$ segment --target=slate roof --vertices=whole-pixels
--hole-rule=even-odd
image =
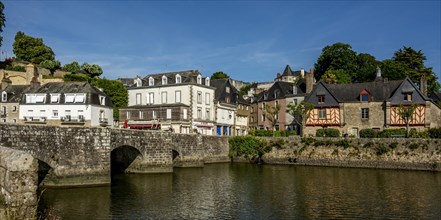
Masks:
[[[304,80],[300,80],[297,84],[295,84],[291,82],[277,81],[266,91],[264,91],[258,94],[258,96],[257,100],[260,101],[266,101],[296,96],[303,96],[305,95],[306,87],[305,82]],[[297,94],[293,94],[293,86],[297,87]],[[278,94],[275,98],[274,94],[276,93]],[[265,97],[265,93],[266,95],[266,100]]]
[[[143,78],[142,81],[142,86],[149,86],[149,79],[151,76],[154,80],[154,85],[157,86],[162,85],[162,77],[165,76],[167,77],[167,85],[172,84],[176,84],[176,76],[178,73],[181,77],[181,83],[184,84],[196,84],[197,82],[197,76],[199,75],[203,76],[202,75],[198,70],[187,70],[183,71],[171,72],[160,73],[150,74]],[[205,80],[208,77],[202,77],[202,85],[206,85]],[[136,84],[133,84],[133,85],[129,87],[136,87]]]
[[[295,76],[297,77],[301,75],[301,71],[292,71],[292,70],[288,64],[285,68],[285,70],[284,70],[282,75],[280,76]],[[306,70],[305,73],[304,71],[305,75],[307,74]]]
[[[118,78],[117,80],[121,82],[124,86],[132,86],[135,82],[134,83],[134,78]]]
[[[428,97],[431,98],[434,102],[438,103],[437,102],[441,101],[441,92],[435,92],[437,93],[433,93]]]
[[[19,103],[24,94],[30,89],[30,86],[28,85],[8,85],[5,89],[0,92],[6,91],[7,95],[7,102],[10,103]]]
[[[49,83],[33,88],[29,85],[25,85],[29,88],[22,93],[20,103],[23,104],[27,104],[24,95],[27,94],[46,93],[46,104],[52,104],[50,101],[50,94],[61,94],[59,103],[55,104],[60,104],[64,103],[65,99],[63,94],[70,93],[86,93],[86,98],[85,103],[68,103],[71,104],[89,104],[100,105],[99,96],[106,96],[105,102],[105,106],[109,107],[113,107],[111,100],[105,93],[101,91],[97,88],[92,86],[86,82],[52,82],[54,83]]]
[[[230,87],[230,103],[232,104],[236,103],[245,104],[249,105],[250,103],[246,100],[243,97],[239,90],[236,89],[231,83],[229,79],[219,79],[215,80],[211,80],[210,85],[215,88],[215,100],[217,100],[221,102],[221,103],[225,103],[225,99],[228,95],[225,88],[228,86]]]
[[[333,95],[339,102],[359,102],[360,92],[364,90],[368,91],[370,95],[371,101],[384,101],[388,100],[402,83],[405,80],[396,80],[392,81],[378,81],[362,83],[342,84],[327,84],[323,83]]]

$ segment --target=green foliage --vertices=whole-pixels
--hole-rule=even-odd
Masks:
[[[103,72],[100,66],[96,64],[91,64],[85,63],[81,65],[81,70],[82,70],[92,78],[99,76],[103,73]]]
[[[316,136],[319,137],[339,137],[340,135],[340,131],[338,129],[330,128],[327,128],[323,129],[318,129],[316,132]]]
[[[55,60],[55,55],[51,48],[45,45],[41,38],[36,38],[26,35],[22,32],[18,31],[15,37],[15,40],[13,44],[13,51],[17,59],[32,62],[38,64],[45,60]]]
[[[275,140],[270,140],[269,142],[269,146],[272,148],[283,149],[285,148],[284,144],[285,146],[285,141],[282,139],[277,139]]]
[[[229,155],[230,157],[239,156],[244,156],[255,157],[260,156],[266,153],[271,151],[271,147],[267,144],[266,140],[250,136],[237,136],[235,137],[230,137],[229,140]]]
[[[412,143],[407,146],[407,147],[412,150],[414,150],[418,148],[419,146],[420,145],[416,143]]]
[[[209,78],[212,80],[221,79],[230,78],[228,74],[225,73],[220,71],[221,72],[217,72],[213,73],[211,77]]]
[[[78,62],[74,61],[68,64],[65,64],[62,68],[63,71],[65,71],[73,73],[79,72],[81,69],[81,68]]]
[[[405,68],[401,63],[396,61],[392,59],[387,59],[383,61],[381,65],[382,77],[391,80],[400,80],[405,78],[406,77],[405,72]]]
[[[335,143],[336,146],[345,148],[345,149],[349,147],[350,147],[349,141],[345,139],[337,141]]]
[[[369,54],[363,53],[359,53],[361,54],[358,54],[356,59],[357,61],[357,71],[355,77],[355,82],[367,82],[372,81],[375,79],[376,75],[376,70],[377,66],[380,66],[381,62],[377,61],[375,57]]]
[[[310,113],[314,108],[315,107],[313,104],[303,101],[302,100],[299,104],[289,103],[286,107],[286,112],[291,115],[298,124],[302,126],[301,132],[301,136],[303,136],[303,125],[305,124],[306,120]]]
[[[430,128],[428,131],[430,139],[431,138],[440,139],[441,137],[441,128]]]
[[[53,73],[55,70],[60,68],[60,62],[56,60],[45,60],[40,63],[40,67],[48,69]]]
[[[389,148],[394,149],[398,146],[398,143],[397,142],[393,142],[389,144]]]
[[[411,128],[413,129],[410,129],[408,137],[413,138],[429,138],[430,136],[429,137],[429,133],[428,131],[424,131],[418,132],[415,128]]]
[[[251,89],[252,85],[253,84],[248,84],[244,86],[240,89],[240,93],[243,95],[247,95],[248,91]]]
[[[373,142],[369,142],[363,145],[365,146],[362,147],[366,148],[369,148],[373,146],[375,144]]]
[[[3,68],[6,70],[15,71],[22,72],[26,72],[26,68],[22,66],[17,66],[19,65],[15,66],[7,65]]]
[[[273,129],[275,129],[275,127],[279,121],[278,118],[280,117],[277,117],[279,113],[281,108],[280,103],[279,105],[278,103],[274,106],[267,104],[265,104],[265,109],[262,109],[263,113],[265,114],[267,118],[270,122]]]
[[[382,155],[390,151],[391,149],[389,147],[382,145],[384,144],[380,144],[374,148],[375,151],[378,156]]]
[[[310,137],[302,137],[301,140],[301,142],[308,146],[312,144],[314,144],[314,143],[316,140],[314,138]]]
[[[319,80],[324,73],[329,70],[341,70],[345,73],[351,76],[355,73],[357,68],[356,63],[357,54],[352,49],[351,45],[342,43],[339,42],[329,46],[324,47],[320,56],[315,64],[315,71]]]
[[[90,79],[91,78],[82,75],[76,74],[65,74],[64,77],[64,81],[68,82],[69,81],[89,81]]]
[[[119,108],[124,107],[126,107],[128,102],[128,94],[127,90],[121,82],[116,80],[110,80],[97,78],[93,78],[91,81],[91,85],[100,88],[102,88],[104,93],[111,98],[113,105],[114,109],[113,110],[113,115],[114,119],[118,119],[119,117]]]
[[[285,137],[292,136],[296,135],[296,131],[291,131],[285,130],[281,131],[265,130],[252,130],[248,133],[252,136],[270,137],[272,136],[277,137]]]
[[[384,129],[384,130],[377,133],[377,137],[380,138],[389,138],[393,135],[396,135],[405,136],[407,132],[406,131],[404,128],[399,128],[401,129]]]
[[[361,129],[359,133],[360,137],[361,138],[373,138],[377,137],[377,132],[375,130],[371,129],[362,129],[362,131]]]
[[[4,9],[4,5],[1,1],[0,3],[0,33],[3,32],[3,27],[5,27],[5,20],[6,22],[5,16],[3,11]],[[1,35],[0,37],[0,46],[2,45],[2,41],[3,37]]]

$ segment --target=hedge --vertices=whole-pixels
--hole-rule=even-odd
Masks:
[[[322,129],[318,129],[316,132],[316,136],[319,137],[339,137],[340,135],[340,131],[338,129],[330,128],[326,128]]]

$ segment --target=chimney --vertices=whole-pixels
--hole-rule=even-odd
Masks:
[[[297,87],[294,83],[293,88],[293,94],[297,94],[298,93],[297,88]]]
[[[301,78],[305,78],[305,73],[304,68],[301,68],[300,72],[301,76]]]
[[[12,84],[12,81],[8,78],[7,77],[7,73],[4,73],[4,76],[1,82],[1,90],[7,89],[5,88]]]
[[[306,94],[309,94],[312,90],[314,82],[314,70],[315,69],[311,68],[309,73],[306,74]]]
[[[376,76],[375,81],[382,81],[383,79],[381,75],[381,70],[377,65],[376,72]]]
[[[423,95],[427,96],[427,80],[425,76],[423,75],[420,79],[420,90]]]
[[[279,73],[277,73],[276,77],[279,79],[281,76],[281,74]]]

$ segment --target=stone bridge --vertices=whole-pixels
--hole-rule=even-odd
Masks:
[[[229,161],[228,154],[228,139],[224,137],[207,136],[194,134],[182,134],[154,131],[147,131],[92,127],[63,127],[30,125],[0,124],[0,145],[6,147],[26,152],[39,160],[39,179],[40,185],[48,187],[97,185],[110,184],[113,172],[142,173],[172,172],[174,167],[202,167],[204,163],[223,162]]]

